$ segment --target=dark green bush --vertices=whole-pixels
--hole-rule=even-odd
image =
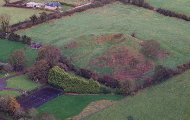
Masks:
[[[21,40],[20,37],[21,39],[20,35],[13,33],[11,33],[8,38],[8,39],[12,41],[21,42]]]
[[[25,44],[30,45],[31,43],[31,38],[25,35],[23,36],[22,37],[22,42]]]
[[[89,80],[90,79],[85,79],[81,77],[74,75],[75,74],[65,72],[65,71],[57,66],[53,67],[49,72],[48,79],[48,83],[54,86],[60,87],[60,88],[64,89],[65,92],[82,93],[99,93],[100,91],[100,84],[97,82],[91,79]]]
[[[112,93],[112,89],[103,85],[101,85],[100,89],[100,93],[107,94],[108,94]]]

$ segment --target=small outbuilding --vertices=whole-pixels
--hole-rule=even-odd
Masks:
[[[49,2],[45,4],[45,8],[55,10],[55,9],[59,9],[63,7],[62,6],[59,2]]]

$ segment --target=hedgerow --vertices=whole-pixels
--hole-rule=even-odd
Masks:
[[[71,73],[66,72],[62,69],[57,66],[53,67],[49,72],[48,79],[48,83],[54,86],[64,89],[65,92],[82,93],[99,93],[100,91],[100,84],[98,82],[91,79],[86,79],[75,75]]]

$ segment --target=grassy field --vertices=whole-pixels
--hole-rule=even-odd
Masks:
[[[11,54],[16,50],[23,49],[25,52],[28,59],[27,65],[29,66],[30,65],[34,63],[35,61],[36,56],[37,54],[37,50],[34,50],[28,47],[26,47],[28,46],[19,42],[15,42],[7,40],[1,39],[0,40],[0,48],[2,51],[0,53],[0,62],[6,62],[4,63],[8,62],[8,58],[10,54]]]
[[[186,55],[190,53],[190,28],[190,23],[184,21],[169,17],[164,16],[149,10],[133,6],[127,6],[120,4],[112,4],[104,7],[91,10],[77,14],[57,20],[44,24],[19,32],[21,35],[25,34],[32,37],[33,40],[44,43],[50,43],[59,46],[63,50],[63,54],[67,57],[71,59],[76,66],[80,67],[84,67],[95,70],[98,72],[107,74],[111,72],[109,66],[99,67],[94,67],[93,61],[95,61],[100,58],[104,56],[108,56],[108,59],[112,56],[108,54],[109,52],[109,47],[112,51],[112,47],[118,46],[119,47],[127,47],[133,44],[132,48],[136,49],[138,54],[139,47],[141,46],[137,43],[142,40],[154,40],[158,41],[161,45],[161,49],[169,54],[165,58],[160,60],[154,61],[157,64],[161,64],[167,67],[176,68],[177,65],[182,64],[190,60],[190,56]],[[127,38],[123,41],[108,41],[102,44],[101,41],[96,41],[98,36],[108,34],[117,34],[119,33],[123,34]],[[131,38],[129,35],[135,32],[137,39]],[[103,61],[99,61],[100,64],[105,63],[104,59]],[[117,60],[121,60],[118,56]]]
[[[25,20],[30,18],[28,17],[30,17],[35,14],[38,15],[40,15],[38,14],[44,11],[40,10],[36,10],[28,9],[19,8],[9,7],[5,7],[1,6],[5,3],[4,2],[3,0],[0,0],[0,15],[2,14],[6,14],[10,16],[10,24],[13,24],[24,21]],[[13,0],[15,1],[17,0]]]
[[[174,11],[178,13],[184,14],[190,16],[190,0],[144,0],[149,3],[151,3],[149,4],[157,8],[163,8],[169,10]]]
[[[144,90],[138,93],[133,97],[128,97],[119,102],[107,109],[89,117],[85,120],[127,120],[128,117],[131,116],[136,120],[189,120],[190,118],[190,108],[189,103],[190,95],[189,90],[190,92],[190,71],[187,72],[167,81],[157,85]]]
[[[42,106],[38,108],[37,109],[40,114],[43,113],[50,113],[55,115],[58,120],[63,120],[67,118],[72,117],[78,114],[89,104],[94,101],[103,100],[118,100],[124,97],[120,96],[114,95],[63,95],[53,100]]]
[[[33,82],[26,77],[28,76],[22,75],[24,76],[20,76],[13,78],[9,79],[7,82],[7,88],[14,88],[21,89],[27,91],[31,90],[39,86],[40,84]],[[0,91],[0,96],[8,95],[15,96],[13,97],[20,95],[21,93],[14,91]]]

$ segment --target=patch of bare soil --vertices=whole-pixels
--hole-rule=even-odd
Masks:
[[[106,34],[97,36],[95,35],[94,37],[96,41],[96,44],[99,45],[103,45],[107,43],[115,44],[123,42],[126,38],[125,37],[123,34]]]
[[[72,118],[67,119],[69,120],[80,120],[86,117],[95,113],[108,107],[116,103],[116,101],[105,100],[101,100],[99,101],[93,102],[88,105],[80,114]]]

